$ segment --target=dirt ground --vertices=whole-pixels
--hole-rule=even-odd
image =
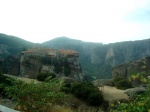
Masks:
[[[107,86],[103,86],[105,87],[101,87],[100,89],[103,93],[104,99],[108,101],[118,100],[122,99],[129,100],[129,99],[128,95],[124,94],[124,90],[120,90],[115,88],[116,87]]]
[[[32,81],[36,82],[34,83],[39,83],[40,81],[35,80],[37,79],[33,79],[22,77],[12,76],[14,75],[3,74],[6,76],[13,77],[26,82],[29,83]]]

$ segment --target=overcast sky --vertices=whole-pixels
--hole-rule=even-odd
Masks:
[[[33,42],[37,42],[41,43],[42,42],[47,41],[56,37],[64,36],[85,41],[109,43],[132,40],[139,40],[143,39],[150,38],[150,0],[0,0],[0,33],[4,33],[9,35],[13,35],[24,39]]]

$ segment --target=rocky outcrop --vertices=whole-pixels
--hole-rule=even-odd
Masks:
[[[120,65],[117,66],[112,69],[112,76],[114,79],[119,78],[125,78],[131,81],[132,85],[136,87],[146,83],[146,79],[150,76],[150,57],[147,57],[143,58],[139,60],[124,64]]]
[[[145,39],[147,40],[133,41],[121,42],[109,44],[104,45],[94,48],[93,47],[92,54],[90,55],[92,60],[91,61],[91,62],[95,63],[99,63],[103,62],[100,60],[106,60],[101,64],[109,64],[113,66],[120,65],[118,64],[128,63],[128,62],[137,60],[141,58],[143,58],[147,56],[150,56],[150,39]],[[96,57],[96,58],[94,61],[94,57]],[[94,54],[99,54],[97,55]]]
[[[55,73],[56,75],[56,77],[60,78],[64,76],[66,76],[74,79],[78,81],[82,81],[85,80],[84,75],[82,72],[81,66],[79,60],[79,53],[75,51],[69,50],[58,50],[42,48],[36,48],[32,49],[22,52],[20,62],[20,74],[21,76],[25,76],[31,78],[36,78],[37,74],[42,73]]]
[[[147,57],[143,58],[139,60],[124,64],[120,65],[117,66],[113,68],[112,73],[113,78],[119,77],[122,78],[126,78],[130,76],[130,75],[136,73],[134,74],[139,73],[140,73],[144,71],[146,76],[145,77],[149,76],[150,74],[150,57]]]
[[[105,64],[110,64],[111,66],[115,66],[115,56],[114,52],[112,48],[109,48],[107,51],[105,58]]]
[[[127,89],[123,92],[126,94],[130,97],[132,98],[134,95],[139,94],[140,94],[146,91],[146,88],[144,87],[137,87],[135,88]]]

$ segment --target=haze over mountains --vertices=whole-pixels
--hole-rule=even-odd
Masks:
[[[39,44],[32,43],[19,38],[14,36],[4,35],[6,34],[0,34],[0,58],[4,58],[8,56],[13,54],[14,55],[18,54],[24,49],[35,47],[47,47],[57,49],[66,49],[75,50],[79,52],[80,54],[80,61],[84,72],[90,76],[98,78],[110,78],[112,77],[111,72],[112,67],[116,66],[117,65],[125,63],[139,59],[143,57],[150,56],[150,39],[141,40],[137,41],[130,41],[113,43],[104,45],[101,43],[84,42],[79,40],[76,40],[65,37],[61,37]]]

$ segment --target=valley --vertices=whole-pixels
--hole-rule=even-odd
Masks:
[[[31,111],[30,109],[36,110],[36,109],[40,110],[39,106],[46,104],[46,106],[43,106],[42,110],[51,109],[49,107],[53,106],[53,109],[58,106],[61,110],[65,109],[71,112],[78,111],[71,108],[76,107],[79,112],[83,110],[86,111],[86,105],[92,112],[105,111],[109,111],[113,112],[122,110],[135,112],[140,110],[141,111],[149,111],[150,106],[145,104],[150,104],[149,100],[144,100],[150,98],[149,93],[149,81],[148,77],[150,76],[150,39],[141,40],[137,41],[130,41],[106,44],[99,43],[85,42],[78,40],[71,39],[66,37],[59,37],[49,41],[40,44],[36,43],[32,43],[21,39],[20,38],[3,34],[0,34],[0,68],[2,72],[0,76],[1,84],[0,83],[1,95],[5,92],[10,95],[6,95],[9,99],[13,99],[13,97],[17,95],[16,99],[20,106],[21,104],[21,110],[24,109]],[[46,102],[39,103],[39,99]],[[94,108],[90,106],[97,106],[98,108]],[[52,102],[49,105],[49,99]],[[10,75],[3,75],[4,74],[12,74]],[[10,79],[7,77],[13,77]],[[33,101],[34,105],[31,102]],[[21,96],[21,98],[17,96]]]

